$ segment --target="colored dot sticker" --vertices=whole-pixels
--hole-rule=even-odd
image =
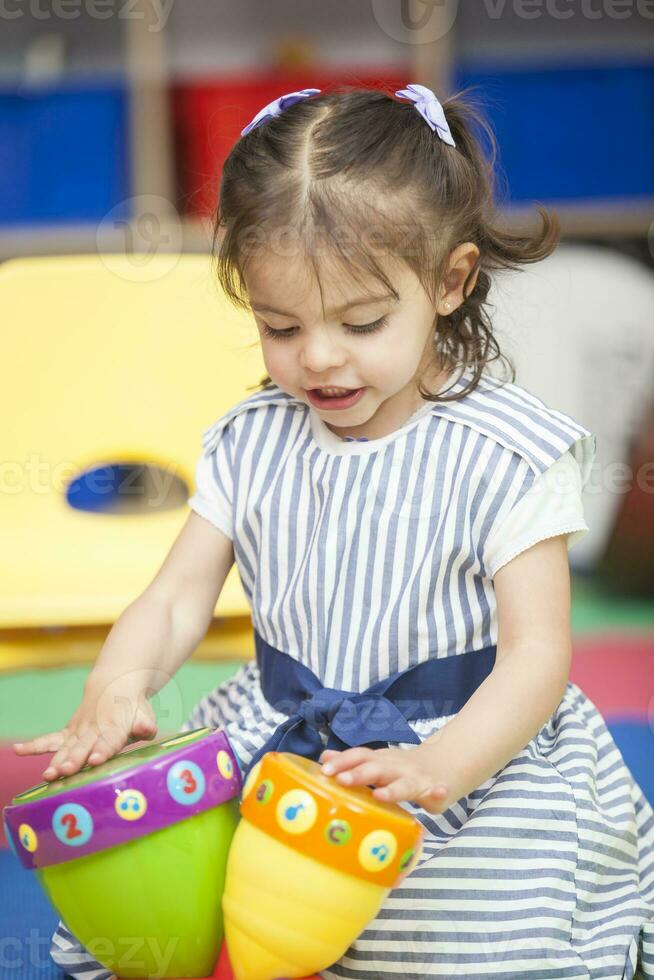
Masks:
[[[78,847],[88,842],[93,833],[93,820],[89,811],[81,805],[73,803],[64,803],[56,809],[52,819],[52,828],[58,840],[68,846]]]
[[[216,757],[216,763],[218,771],[223,778],[228,780],[232,778],[234,774],[234,766],[232,760],[227,752],[223,750],[219,750]]]
[[[147,809],[147,800],[143,793],[138,790],[130,789],[126,789],[117,794],[115,802],[115,811],[120,818],[127,821],[135,821],[140,819],[145,813]]]
[[[397,848],[397,842],[395,836],[389,831],[380,829],[368,833],[361,842],[358,853],[359,862],[365,870],[373,872],[378,871],[390,864],[395,856]]]
[[[18,834],[21,845],[30,853],[34,853],[38,847],[38,838],[36,833],[29,824],[24,823],[19,826]]]
[[[327,842],[332,845],[338,846],[346,844],[350,840],[352,833],[350,825],[347,821],[339,819],[334,819],[329,822],[325,828],[324,835]]]
[[[258,803],[264,804],[268,803],[272,796],[274,791],[274,784],[270,779],[266,779],[257,786],[255,794],[255,798]]]
[[[246,778],[242,794],[242,798],[245,799],[256,785],[261,767],[261,760],[259,760],[250,770]]]
[[[167,788],[172,798],[177,802],[184,805],[193,805],[201,799],[205,791],[205,777],[199,766],[191,760],[179,760],[169,770],[167,776]]]
[[[318,809],[315,799],[308,791],[301,789],[293,789],[283,794],[277,805],[276,812],[277,821],[281,828],[292,834],[299,834],[304,833],[310,829],[316,821]]]

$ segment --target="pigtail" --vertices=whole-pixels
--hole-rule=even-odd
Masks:
[[[525,264],[541,261],[555,250],[560,240],[560,223],[555,213],[538,206],[540,227],[532,233],[509,228],[497,209],[499,200],[508,196],[498,161],[498,149],[495,134],[484,116],[467,96],[471,89],[467,89],[443,101],[444,113],[457,147],[444,158],[444,164],[450,168],[449,180],[458,201],[468,198],[467,218],[459,222],[458,241],[450,242],[450,250],[462,241],[474,241],[480,253],[463,286],[464,302],[449,315],[439,317],[436,344],[442,362],[468,369],[472,375],[469,385],[456,394],[457,401],[475,388],[487,365],[496,362],[502,364],[510,381],[515,381],[515,366],[502,351],[494,334],[488,299],[493,271],[511,270],[520,271]],[[474,288],[468,289],[476,271],[477,276]],[[447,401],[446,392],[441,392],[438,401]],[[421,388],[421,393],[428,401],[431,394]]]

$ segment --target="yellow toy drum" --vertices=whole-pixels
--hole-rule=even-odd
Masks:
[[[86,767],[77,774],[32,788],[16,797],[3,813],[8,838],[23,867],[34,870],[49,898],[72,932],[97,960],[122,978],[178,978],[205,977],[213,971],[223,938],[221,902],[228,852],[239,819],[238,800],[243,782],[237,759],[225,732],[202,728],[127,751],[96,767]]]
[[[322,970],[338,960],[378,911],[389,893],[415,866],[422,850],[423,826],[399,805],[377,801],[368,787],[346,788],[323,773],[320,764],[293,753],[268,751],[247,776],[241,803],[241,820],[234,835],[228,859],[223,903],[225,939],[236,980],[275,980],[280,977],[297,978]]]

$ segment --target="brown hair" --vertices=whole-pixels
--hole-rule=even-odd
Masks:
[[[321,293],[318,254],[335,260],[346,275],[356,278],[358,270],[365,270],[397,296],[397,291],[374,255],[381,245],[383,253],[407,262],[436,306],[439,288],[451,251],[463,242],[474,242],[480,254],[463,287],[464,302],[449,315],[439,316],[434,336],[435,365],[472,370],[470,383],[450,399],[419,386],[421,397],[433,401],[457,400],[474,390],[486,365],[499,359],[509,369],[511,382],[515,380],[515,367],[500,350],[487,308],[491,269],[519,269],[521,264],[539,261],[554,251],[559,239],[558,219],[539,207],[542,225],[534,235],[503,229],[496,209],[494,178],[497,150],[494,134],[480,112],[466,100],[467,89],[441,102],[456,146],[447,145],[434,133],[412,103],[397,100],[386,91],[342,87],[298,102],[236,141],[223,167],[213,240],[213,254],[218,282],[235,305],[250,310],[243,273],[250,258],[282,232],[296,241],[303,257],[313,265]],[[486,156],[473,128],[487,139],[490,156]],[[477,268],[478,278],[472,291],[465,293]],[[272,384],[267,376],[255,388]]]

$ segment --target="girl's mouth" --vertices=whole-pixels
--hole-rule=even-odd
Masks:
[[[328,396],[322,393],[320,389],[313,389],[307,390],[308,398],[315,407],[325,410],[338,410],[347,409],[359,401],[366,389],[367,388],[363,387],[348,392],[342,395]]]

